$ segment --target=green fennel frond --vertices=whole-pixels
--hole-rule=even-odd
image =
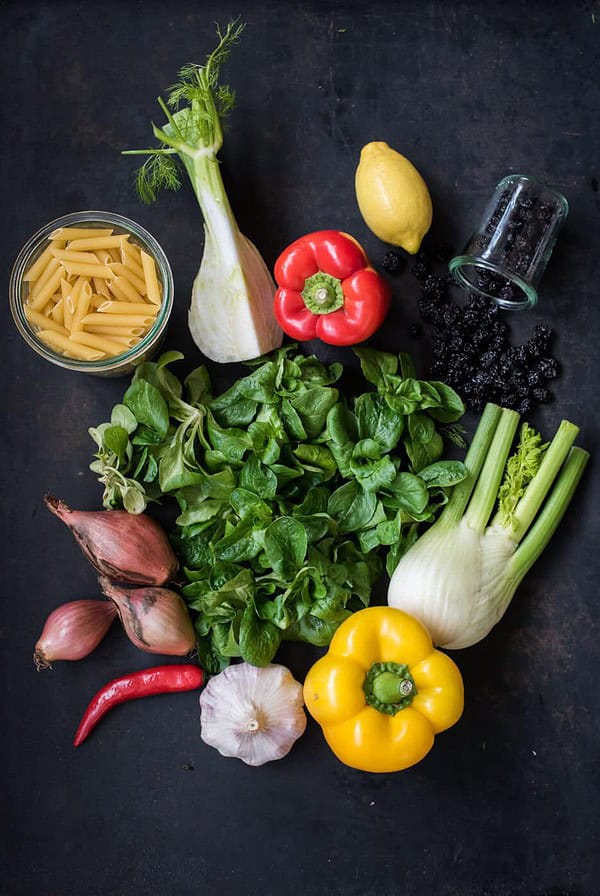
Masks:
[[[527,487],[539,470],[544,455],[549,443],[542,444],[542,436],[526,422],[522,424],[519,441],[516,451],[507,461],[503,481],[498,493],[499,513],[501,524],[505,526],[513,526],[515,522],[515,512],[518,502],[524,494]]]
[[[171,155],[159,150],[150,154],[145,162],[137,171],[135,183],[137,193],[142,201],[147,204],[151,204],[156,198],[158,192],[162,189],[178,190],[182,184],[178,162]]]
[[[458,447],[463,449],[467,449],[467,443],[465,437],[467,430],[460,423],[451,423],[440,427],[440,431],[443,437]]]
[[[141,200],[148,204],[153,202],[161,189],[178,190],[182,182],[181,173],[184,168],[190,176],[196,191],[196,178],[190,172],[196,160],[204,156],[215,159],[223,141],[222,118],[234,107],[235,92],[226,85],[219,84],[220,67],[228,57],[231,50],[238,42],[245,26],[236,19],[229,22],[224,32],[217,26],[218,45],[207,57],[204,65],[188,64],[178,71],[179,80],[169,88],[166,101],[159,96],[158,101],[167,121],[162,127],[152,124],[153,135],[163,145],[154,149],[125,151],[124,154],[141,154],[149,156],[136,175],[136,190]]]
[[[183,102],[202,107],[212,100],[220,117],[226,115],[233,107],[235,100],[234,92],[226,85],[219,85],[220,69],[230,54],[231,50],[239,41],[245,26],[238,18],[229,22],[224,33],[217,24],[218,46],[208,55],[204,66],[193,63],[183,66],[178,73],[179,80],[168,89],[168,104],[177,110]]]

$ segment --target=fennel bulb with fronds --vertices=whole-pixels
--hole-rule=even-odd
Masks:
[[[161,129],[153,124],[153,134],[163,145],[155,149],[129,151],[125,154],[145,154],[149,157],[138,172],[136,184],[139,195],[146,202],[152,202],[161,188],[178,189],[181,184],[180,169],[182,164],[189,177],[204,218],[204,250],[199,271],[194,281],[188,321],[193,340],[206,357],[221,363],[249,360],[280,347],[283,335],[273,312],[274,281],[260,253],[251,241],[240,232],[225,191],[217,155],[223,144],[222,120],[234,105],[234,94],[227,86],[219,83],[220,67],[239,38],[244,26],[231,21],[223,34],[217,29],[219,42],[202,67],[191,63],[180,70],[178,82],[170,88],[166,104],[162,99],[158,101],[168,121]]]
[[[482,640],[502,617],[521,581],[545,548],[557,527],[574,493],[589,456],[586,451],[572,446],[579,431],[573,424],[563,420],[551,444],[542,446],[540,436],[524,423],[516,452],[506,463],[519,420],[517,412],[487,404],[465,461],[470,475],[455,487],[448,503],[438,520],[401,558],[391,578],[388,593],[388,603],[418,618],[428,629],[435,644],[448,649],[468,647]],[[496,504],[497,512],[490,518]]]

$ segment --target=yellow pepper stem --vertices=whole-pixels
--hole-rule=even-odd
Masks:
[[[412,701],[418,692],[407,665],[390,662],[372,664],[363,684],[363,688],[368,703],[377,710],[386,714],[393,715],[410,705]]]

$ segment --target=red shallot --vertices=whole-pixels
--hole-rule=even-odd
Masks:
[[[48,616],[42,633],[35,647],[33,659],[38,671],[52,667],[51,663],[56,660],[79,660],[89,655],[103,639],[117,614],[117,609],[111,602],[102,600],[78,600],[61,605]]]
[[[69,527],[84,553],[98,572],[118,581],[132,584],[163,585],[173,577],[177,569],[178,561],[165,533],[155,520],[144,514],[133,515],[121,510],[95,511],[75,511],[51,495],[47,495],[44,500],[47,507]]]
[[[146,652],[165,655],[182,656],[191,652],[196,647],[196,641],[194,627],[183,599],[175,591],[158,587],[136,588],[122,588],[115,585],[102,575],[99,580],[104,594],[116,604],[119,616],[126,633],[134,645]]]

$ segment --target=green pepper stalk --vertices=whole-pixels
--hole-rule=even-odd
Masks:
[[[519,584],[544,550],[559,524],[575,491],[589,457],[587,452],[572,445],[580,429],[567,421],[562,421],[550,445],[542,445],[540,436],[527,424],[523,425],[517,451],[507,460],[519,421],[517,412],[487,404],[465,461],[470,476],[455,487],[448,503],[438,520],[401,559],[391,579],[387,603],[413,615],[425,624],[437,645],[451,649],[468,647],[483,639],[504,614]],[[489,520],[496,505],[497,513]]]
[[[136,188],[143,201],[152,202],[161,188],[177,189],[181,186],[180,169],[182,164],[190,179],[204,218],[205,241],[202,261],[193,285],[189,321],[191,335],[202,353],[216,362],[233,362],[255,358],[280,346],[283,336],[273,313],[274,282],[264,261],[253,243],[240,232],[225,191],[217,155],[223,144],[222,120],[233,107],[235,98],[229,87],[219,83],[219,69],[239,39],[244,26],[236,21],[230,22],[223,34],[217,27],[219,42],[202,67],[191,63],[180,70],[178,82],[170,88],[166,104],[160,97],[158,101],[168,121],[163,127],[153,126],[153,133],[162,145],[154,149],[129,151],[125,154],[145,154],[149,157],[137,174]]]

